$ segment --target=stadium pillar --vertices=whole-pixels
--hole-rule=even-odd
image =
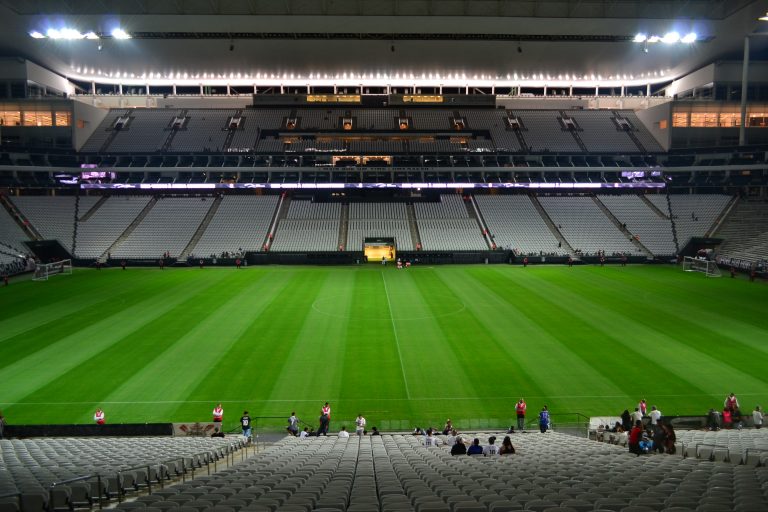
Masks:
[[[595,89],[595,97],[598,97],[599,95],[599,86],[596,86]]]
[[[96,93],[96,85],[95,81],[92,81],[91,87],[91,91],[94,96]]]
[[[573,95],[573,88],[572,83],[569,87],[569,96],[572,97]]]
[[[621,97],[624,97],[625,95],[625,87],[623,84],[621,87]]]
[[[743,147],[746,143],[746,125],[747,121],[746,116],[748,81],[749,57],[749,36],[746,36],[744,40],[744,53],[742,71],[742,81],[741,104],[741,117],[739,135],[739,145]]]
[[[172,88],[172,92],[173,96],[176,96],[177,94],[177,88],[176,84],[173,84]]]
[[[119,87],[119,95],[123,96],[123,86],[121,82],[119,85],[118,83]]]
[[[646,86],[646,97],[650,97],[651,95],[651,85],[649,82]]]
[[[544,85],[543,92],[543,96],[546,97],[547,95],[547,85]]]

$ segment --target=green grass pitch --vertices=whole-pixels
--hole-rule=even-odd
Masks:
[[[45,282],[20,281],[0,290],[0,407],[10,423],[90,423],[96,406],[104,407],[108,422],[208,421],[216,401],[225,404],[225,430],[235,430],[240,413],[247,408],[253,417],[280,417],[257,420],[257,427],[280,429],[291,411],[315,426],[322,402],[332,402],[332,430],[351,424],[360,411],[371,425],[390,430],[442,424],[449,417],[461,429],[497,427],[513,423],[515,400],[525,396],[531,417],[546,403],[556,420],[565,414],[610,415],[635,406],[643,397],[667,414],[700,414],[720,405],[727,392],[735,391],[745,409],[768,404],[768,290],[764,284],[725,277],[717,279],[667,266],[596,267],[424,266],[398,271],[390,266],[371,265],[346,267],[273,267],[227,268],[75,270],[73,276],[56,276]]]

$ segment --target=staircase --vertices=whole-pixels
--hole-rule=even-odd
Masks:
[[[625,236],[629,241],[644,253],[648,259],[652,259],[654,257],[650,250],[641,243],[624,225],[605,205],[599,198],[593,195],[591,197],[593,201],[602,211]]]
[[[634,132],[634,130],[621,130],[625,132],[642,153],[647,153],[647,150],[637,137]],[[623,119],[618,111],[612,111],[612,113],[616,119]],[[630,121],[627,123],[631,125]]]
[[[108,148],[114,140],[121,130],[117,130],[112,127],[110,133],[100,148],[98,153],[103,153],[107,152]],[[119,115],[119,117],[130,117],[130,112],[128,110]]]
[[[161,149],[162,152],[167,152],[171,148],[172,142],[179,130],[172,127],[169,135],[166,139]],[[187,117],[187,109],[181,111],[181,113],[176,117],[182,118],[182,119]],[[186,122],[183,124],[186,125]]]
[[[112,253],[123,241],[127,239],[130,235],[142,221],[151,210],[157,202],[157,196],[153,196],[144,208],[127,228],[123,232],[98,259],[98,261],[103,262],[107,260],[107,255]]]
[[[348,237],[349,215],[349,203],[343,203],[341,210],[341,215],[338,238],[338,247],[342,250],[348,250],[347,245]]]
[[[422,247],[420,236],[416,219],[414,206],[411,202],[406,205],[406,210],[409,227],[412,240],[414,246],[412,249],[416,250],[418,247]]]
[[[74,257],[76,254],[76,247],[78,227],[78,220],[80,204],[80,193],[79,189],[75,199],[75,203],[73,223],[72,242],[71,246],[72,248],[71,253]]]
[[[16,207],[11,201],[10,199],[3,195],[0,195],[0,202],[19,226],[28,236],[32,240],[39,241],[44,239],[44,238],[21,212]]]
[[[677,255],[680,253],[680,248],[676,229],[676,225],[672,211],[671,198],[669,193],[669,189],[667,187],[666,192],[667,205],[669,212],[669,217],[671,222],[672,228],[673,239],[675,246]]]
[[[219,208],[223,198],[222,196],[217,196],[211,205],[206,215],[201,222],[196,231],[185,248],[180,254],[177,259],[178,262],[184,262],[192,252],[204,233]]]
[[[105,195],[100,197],[98,201],[82,216],[79,218],[79,222],[85,222],[90,219],[91,216],[108,200],[110,196]]]
[[[268,232],[263,241],[262,248],[271,248],[271,241],[274,239],[280,220],[286,218],[292,198],[286,193],[280,196],[281,197],[270,225]]]
[[[579,135],[578,136],[577,130],[569,130],[564,128],[563,130],[569,132],[573,137],[583,152],[587,153],[589,152]],[[562,119],[570,119],[564,111],[558,111]],[[573,124],[576,124],[575,120]]]
[[[580,259],[573,248],[563,235],[559,230],[539,201],[536,195],[530,194],[529,197],[532,203],[551,232],[560,243],[561,247],[567,250],[568,253],[575,261]]]
[[[469,214],[470,218],[474,218],[478,224],[480,228],[487,245],[490,250],[494,250],[494,244],[489,231],[475,200],[474,195],[469,194],[470,201],[465,203],[465,205]]]
[[[226,153],[231,146],[232,141],[235,135],[237,130],[232,130],[227,127],[228,131],[227,135],[223,144],[222,149],[221,147],[223,153]],[[238,110],[232,117],[241,117],[243,110]]]
[[[739,202],[739,196],[734,195],[715,221],[708,231],[705,233],[705,237],[710,237],[719,230],[722,225],[725,221],[728,218]]]
[[[663,219],[667,220],[671,220],[670,215],[666,214],[661,210],[643,194],[638,195],[642,201],[658,216]]]

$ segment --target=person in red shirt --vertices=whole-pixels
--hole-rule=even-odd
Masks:
[[[223,422],[223,410],[222,405],[220,402],[213,410],[213,422],[215,422],[219,423]]]
[[[516,410],[517,422],[518,430],[522,432],[524,430],[525,418],[525,414],[527,406],[523,398],[521,398],[516,405]]]
[[[527,267],[528,263],[528,260],[529,262],[527,255],[525,258],[524,256],[523,263],[524,267]]]
[[[239,269],[241,268],[241,262],[240,258],[238,258],[235,260],[236,266],[236,268]]]
[[[105,423],[105,414],[103,410],[101,408],[97,408],[97,409],[94,415],[94,421],[95,421],[97,425],[104,425]]]
[[[642,420],[637,420],[635,424],[629,434],[628,443],[629,452],[634,453],[639,456],[641,452],[640,449],[640,442],[642,438],[643,431],[642,424]]]

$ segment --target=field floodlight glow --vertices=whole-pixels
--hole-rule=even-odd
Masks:
[[[661,41],[666,44],[672,44],[676,43],[680,41],[680,37],[679,33],[672,31],[674,32],[669,32],[662,37]]]
[[[689,33],[683,37],[679,40],[683,43],[689,44],[694,43],[697,39],[697,34],[693,32]]]
[[[116,39],[123,40],[129,39],[132,37],[126,31],[121,28],[117,27],[119,28],[114,28],[111,32],[112,37]]]
[[[647,42],[652,43],[656,43],[660,41],[661,39],[659,36],[653,35],[648,38]]]
[[[633,40],[636,43],[642,43],[646,41],[647,39],[647,35],[642,33],[637,33],[639,34],[636,34]]]
[[[766,14],[758,18],[759,21],[768,21],[768,11]]]
[[[95,32],[91,31],[90,31],[85,34],[84,33],[84,38],[90,40],[97,40],[100,38],[99,37]]]
[[[32,38],[39,39],[44,39],[46,36],[38,31],[33,31],[29,32],[29,34]]]

